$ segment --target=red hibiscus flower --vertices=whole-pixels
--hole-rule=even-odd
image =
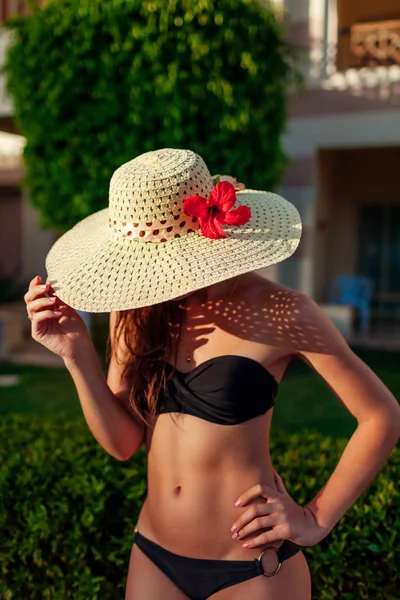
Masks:
[[[214,239],[227,237],[221,224],[238,225],[242,225],[248,222],[252,213],[248,206],[240,206],[235,209],[232,209],[236,201],[236,195],[234,186],[230,183],[225,181],[216,184],[211,193],[209,199],[199,196],[191,196],[184,199],[183,208],[184,213],[190,216],[195,216],[199,218],[202,235]]]

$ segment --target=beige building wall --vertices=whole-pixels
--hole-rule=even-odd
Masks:
[[[22,190],[21,184],[23,177],[23,169],[19,161],[2,158],[0,160],[3,164],[3,169],[0,163],[0,277],[15,274],[25,283],[36,275],[46,276],[44,263],[46,255],[52,244],[55,237],[54,233],[42,229],[40,225],[38,215],[29,202],[28,194]],[[11,163],[4,168],[4,163]]]
[[[30,280],[39,273],[44,281],[46,277],[45,262],[46,256],[56,237],[54,233],[41,228],[37,211],[33,209],[29,202],[27,193],[24,193],[23,198],[22,223],[22,244],[23,276],[24,280]]]
[[[325,299],[327,285],[331,277],[342,272],[354,272],[357,260],[358,228],[358,204],[369,201],[379,203],[395,197],[393,188],[396,184],[396,159],[399,165],[400,127],[400,66],[358,71],[354,69],[339,73],[335,60],[340,30],[362,19],[376,20],[400,17],[400,2],[396,0],[383,0],[380,4],[372,0],[350,2],[346,0],[281,0],[289,14],[290,29],[289,34],[293,41],[310,49],[311,64],[304,89],[295,91],[290,97],[288,130],[283,139],[284,148],[290,159],[290,163],[279,191],[298,208],[304,222],[303,237],[298,253],[280,266],[278,280],[321,301]]]

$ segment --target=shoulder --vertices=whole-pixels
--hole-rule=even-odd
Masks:
[[[250,304],[257,308],[262,319],[260,324],[264,324],[274,335],[278,335],[281,342],[290,354],[302,354],[308,352],[317,352],[336,353],[345,351],[349,348],[341,333],[320,307],[316,301],[306,294],[265,278],[252,272],[252,278],[248,280],[248,289],[244,292],[247,304]]]
[[[305,294],[267,280],[263,283],[253,280],[259,284],[254,287],[253,302],[257,308],[256,312],[265,316],[260,319],[259,330],[263,332],[263,339],[278,348],[285,358],[297,356],[319,374],[339,400],[359,423],[376,418],[383,418],[399,431],[400,413],[397,400],[372,369],[355,354],[334,324],[315,301]]]
[[[307,304],[307,300],[311,300],[308,296],[300,292],[266,278],[256,273],[249,273],[243,279],[241,289],[242,297],[254,305],[258,305],[260,309],[265,308],[275,309],[279,308],[284,309],[286,313],[293,307],[299,308]]]

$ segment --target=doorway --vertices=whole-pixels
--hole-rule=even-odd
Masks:
[[[359,205],[359,230],[358,234],[357,273],[372,279],[374,291],[372,305],[372,323],[379,326],[392,325],[400,316],[400,204],[393,204],[375,205]]]

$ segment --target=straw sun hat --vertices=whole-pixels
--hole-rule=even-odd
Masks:
[[[297,209],[288,201],[276,194],[264,191],[246,190],[236,193],[233,184],[226,182],[215,183],[203,159],[193,151],[168,148],[145,153],[119,167],[111,178],[109,192],[109,206],[83,219],[56,241],[46,257],[46,268],[51,285],[60,299],[75,309],[95,313],[131,309],[157,304],[236,276],[277,263],[289,257],[297,248],[301,234],[301,221]]]

